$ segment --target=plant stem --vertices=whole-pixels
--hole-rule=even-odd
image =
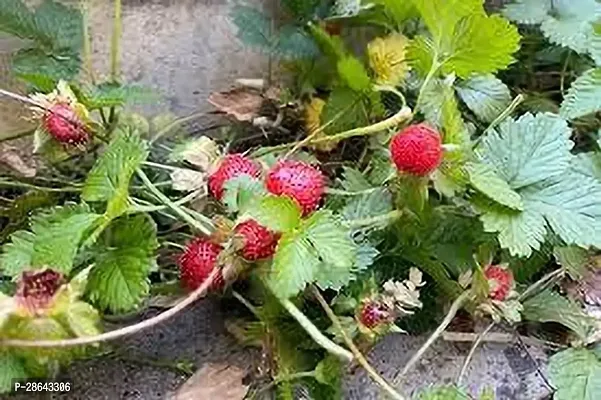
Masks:
[[[275,386],[281,383],[298,379],[309,378],[315,378],[315,371],[307,371],[305,372],[300,372],[291,374],[283,375],[279,375],[274,378],[273,381],[258,390],[253,398],[255,400],[256,396],[269,390]]]
[[[573,51],[569,50],[567,55],[561,72],[560,85],[560,92],[563,98],[565,95],[565,78],[572,52]]]
[[[460,386],[464,376],[476,350],[484,338],[492,329],[495,325],[495,322],[490,323],[486,329],[478,335],[476,339],[473,343],[467,356],[464,362],[459,375],[456,382],[457,386]]]
[[[318,328],[288,299],[280,299],[281,304],[309,335],[320,346],[330,353],[339,357],[348,362],[353,361],[353,354],[347,350],[332,341],[320,332]]]
[[[192,227],[209,236],[212,234],[214,227],[212,224],[208,227],[202,224],[188,213],[180,206],[176,204],[159,190],[159,189],[154,186],[146,174],[139,168],[135,171],[144,184],[156,197],[173,211],[187,223],[191,225]]]
[[[371,366],[365,357],[356,346],[346,333],[339,320],[335,314],[321,294],[318,289],[313,286],[311,286],[312,292],[326,313],[336,329],[337,329],[343,338],[346,344],[352,352],[355,359],[366,371],[372,378],[378,384],[394,399],[399,400],[405,400],[405,397],[394,388]]]
[[[120,46],[120,42],[122,30],[122,7],[121,0],[114,0],[114,12],[113,29],[111,41],[110,59],[111,69],[111,78],[113,82],[117,82],[119,79]]]
[[[155,205],[143,206],[135,205],[135,206],[130,207],[129,213],[139,213],[161,211],[170,207],[166,205]],[[185,204],[199,197],[200,190],[196,190],[183,197],[173,202],[173,204],[180,206]]]
[[[142,164],[146,166],[148,166],[152,167],[169,171],[177,171],[181,169],[183,168],[181,168],[167,165],[164,164],[147,161],[144,161]]]
[[[399,218],[402,216],[403,212],[399,210],[393,210],[393,211],[380,215],[372,217],[352,220],[345,222],[352,229],[356,229],[364,227],[367,227],[381,223],[394,220]]]
[[[471,291],[465,291],[460,295],[458,296],[452,304],[447,314],[441,323],[428,339],[411,358],[399,375],[394,378],[394,384],[397,384],[419,360],[423,355],[445,330],[452,321],[458,311],[468,299],[471,294]]]
[[[325,143],[335,141],[341,141],[345,139],[357,136],[364,136],[381,132],[387,129],[392,128],[412,118],[413,114],[410,108],[404,107],[394,115],[387,119],[371,125],[346,131],[333,135],[313,139],[305,144],[307,145],[312,144]],[[268,147],[264,147],[254,152],[253,156],[258,157],[275,151],[284,150],[296,145],[300,142],[293,142],[276,146]]]
[[[44,192],[80,192],[83,188],[72,187],[54,188],[39,186],[23,182],[14,182],[10,181],[0,180],[0,187],[11,187],[29,189],[36,190]]]
[[[339,189],[331,188],[326,188],[325,190],[326,194],[344,196],[359,196],[371,193],[381,188],[372,188],[359,191],[355,191],[353,192]]]
[[[69,339],[53,340],[33,340],[11,339],[4,339],[0,340],[0,346],[11,347],[43,348],[56,347],[67,347],[87,345],[116,339],[142,331],[165,321],[174,316],[200,298],[204,296],[213,282],[220,272],[218,269],[214,269],[200,286],[179,303],[172,308],[156,316],[135,324],[94,336],[81,337]]]
[[[543,290],[551,284],[552,285],[563,277],[566,271],[564,267],[562,267],[547,274],[530,286],[518,297],[518,301],[522,302],[523,301]]]
[[[437,61],[437,57],[436,53],[433,58],[433,62],[431,68],[426,76],[418,94],[415,105],[415,107],[417,110],[420,106],[422,97],[424,92],[431,80],[434,76],[442,64]]]
[[[150,140],[150,144],[154,143],[163,136],[168,133],[173,129],[185,123],[193,120],[203,116],[207,114],[206,112],[198,112],[185,117],[179,118],[170,123],[155,134]]]
[[[503,112],[496,117],[484,131],[488,131],[493,129],[497,126],[513,113],[520,104],[524,101],[525,97],[521,94],[518,94],[512,101]]]
[[[232,294],[234,298],[235,298],[239,301],[256,317],[257,317],[260,321],[261,317],[260,313],[257,308],[253,305],[239,293],[237,292],[238,291],[232,290]]]

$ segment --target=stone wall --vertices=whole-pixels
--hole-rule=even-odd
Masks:
[[[268,58],[243,47],[235,37],[236,31],[228,17],[233,2],[226,0],[123,0],[122,70],[124,79],[157,89],[164,97],[164,102],[147,107],[155,111],[168,109],[180,115],[211,109],[206,100],[211,91],[227,89],[238,77],[262,77],[267,69]],[[93,39],[93,59],[95,70],[102,76],[108,74],[110,40],[112,29],[112,0],[90,0],[90,22]],[[0,136],[24,130],[30,126],[17,111],[23,107],[13,102],[0,99]],[[8,74],[9,54],[23,44],[12,39],[0,37],[0,85],[15,90],[20,89]],[[250,4],[260,6],[269,0],[246,0]],[[79,0],[70,0],[66,2],[76,5]]]

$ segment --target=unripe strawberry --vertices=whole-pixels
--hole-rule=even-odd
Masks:
[[[373,329],[380,325],[389,323],[393,322],[394,318],[393,313],[390,307],[384,303],[377,301],[370,300],[372,301],[365,302],[362,307],[359,314],[359,320],[366,328]]]
[[[280,234],[272,231],[261,225],[254,220],[246,220],[236,226],[234,232],[242,237],[243,242],[242,255],[246,260],[253,261],[271,257],[275,252],[278,241],[280,237]]]
[[[187,245],[183,253],[178,259],[181,280],[185,287],[191,290],[198,288],[208,277],[216,267],[218,257],[223,248],[219,245],[202,238],[197,238]],[[225,283],[221,272],[221,270],[212,282],[211,289],[220,289],[224,287]]]
[[[55,295],[64,282],[63,275],[50,269],[42,271],[27,271],[23,272],[17,284],[15,299],[18,306],[26,313],[30,315],[37,315],[42,313],[51,306]]]
[[[243,175],[248,175],[256,178],[260,176],[261,172],[259,165],[247,157],[241,154],[231,154],[224,157],[220,162],[217,170],[210,175],[208,179],[208,185],[211,193],[216,199],[221,200],[224,192],[224,183],[231,179]]]
[[[437,131],[425,124],[418,124],[409,126],[394,136],[390,144],[390,150],[392,159],[399,171],[416,176],[426,176],[435,170],[440,164],[442,160],[442,150],[440,134]]]
[[[514,288],[514,278],[511,270],[498,265],[490,265],[484,270],[484,274],[488,281],[489,285],[489,297],[494,300],[502,301],[506,299],[509,293]]]
[[[62,144],[76,144],[85,143],[89,137],[89,132],[81,119],[69,104],[59,103],[52,106],[42,119],[44,129],[55,139]]]
[[[319,205],[325,189],[325,180],[323,174],[316,168],[304,162],[291,160],[286,160],[278,163],[268,172],[266,180],[266,187],[269,192],[273,194],[286,196],[296,201],[301,208],[304,216],[308,215],[316,209]]]

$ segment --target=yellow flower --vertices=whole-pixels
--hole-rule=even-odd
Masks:
[[[406,56],[408,40],[405,36],[399,33],[395,33],[383,38],[377,38],[368,44],[367,51],[370,65],[375,74],[376,83],[382,85],[390,85],[395,86],[401,83],[409,69],[409,66],[406,60]]]
[[[320,138],[326,136],[323,131],[316,132],[321,126],[321,116],[326,103],[322,98],[314,97],[305,109],[305,128],[308,135],[314,135],[315,138]],[[325,142],[311,146],[315,149],[321,151],[328,152],[334,149],[338,144],[334,142]]]

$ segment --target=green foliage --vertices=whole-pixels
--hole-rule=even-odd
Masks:
[[[256,198],[249,206],[242,215],[241,219],[252,218],[260,224],[276,232],[289,232],[296,228],[301,223],[301,211],[297,203],[293,200],[287,197],[280,197],[272,195]]]
[[[512,209],[523,210],[521,196],[512,189],[507,182],[498,176],[495,172],[493,168],[488,165],[479,163],[469,163],[465,166],[469,176],[470,182],[475,188],[496,202]]]
[[[597,68],[586,72],[573,82],[562,103],[560,109],[560,115],[567,119],[572,119],[584,116],[591,113],[601,110],[601,68]]]
[[[351,270],[355,262],[356,252],[356,247],[350,237],[349,230],[342,225],[329,211],[323,210],[315,213],[301,224],[297,229],[282,235],[273,260],[272,271],[269,278],[270,286],[276,295],[283,298],[294,296],[308,284],[318,280],[318,284],[323,287],[338,285],[340,281],[350,281]]]
[[[73,266],[74,259],[84,235],[98,220],[100,216],[91,212],[88,206],[69,204],[63,207],[57,207],[46,212],[40,213],[31,218],[31,231],[18,231],[11,235],[11,243],[5,244],[0,262],[4,274],[15,277],[25,270],[46,267],[65,273],[69,273]]]
[[[94,266],[90,272],[86,290],[88,298],[102,309],[108,309],[115,313],[131,311],[142,301],[149,291],[149,280],[148,276],[154,264],[154,253],[158,245],[156,237],[156,227],[151,218],[146,215],[140,214],[133,216],[125,216],[113,221],[100,237],[97,245],[94,250],[95,257]]]
[[[145,103],[156,101],[158,97],[154,91],[148,88],[134,85],[121,85],[107,82],[95,86],[87,87],[85,86],[73,88],[76,94],[78,99],[88,110],[92,110],[110,107],[119,107],[126,104]]]
[[[556,389],[553,399],[560,400],[592,400],[601,397],[601,363],[596,354],[586,349],[579,349],[573,348],[559,352],[550,358],[548,368],[550,381]]]
[[[302,19],[310,18],[322,1],[320,0],[282,0],[281,2],[284,8],[290,12],[293,16],[297,18]]]
[[[561,296],[557,293],[550,290],[546,290],[527,300],[523,304],[523,310],[522,315],[525,320],[541,322],[555,322],[564,325],[573,331],[583,342],[588,337],[593,327],[593,320],[583,312],[580,306]]]
[[[255,196],[267,194],[262,182],[248,175],[241,175],[225,181],[224,188],[224,194],[222,200],[228,211],[232,213],[246,210],[252,203]]]
[[[514,60],[512,54],[519,49],[519,35],[516,27],[512,26],[509,22],[498,15],[489,16],[484,13],[481,0],[462,1],[456,0],[412,0],[415,5],[428,29],[431,34],[431,38],[419,37],[409,51],[417,56],[412,58],[419,60],[414,65],[420,73],[426,74],[429,69],[424,69],[425,66],[436,63],[444,74],[454,73],[461,78],[467,78],[474,73],[492,73],[505,68]]]
[[[510,119],[501,124],[498,131],[487,132],[476,152],[482,161],[492,167],[497,175],[522,197],[523,210],[519,211],[492,204],[483,205],[482,219],[486,232],[499,232],[499,239],[501,246],[508,249],[513,255],[528,256],[544,242],[547,226],[566,243],[586,247],[599,244],[600,239],[597,220],[601,215],[601,203],[597,200],[601,189],[601,184],[594,179],[574,170],[575,159],[570,152],[573,144],[569,139],[571,132],[564,120],[550,114],[540,114],[536,116],[527,114],[516,120]]]
[[[3,349],[0,353],[0,393],[4,393],[12,391],[14,388],[14,381],[19,380],[23,380],[27,378],[27,374],[22,361],[9,349]]]
[[[563,247],[555,247],[553,251],[556,259],[559,264],[564,267],[572,279],[576,280],[582,278],[587,268],[588,258],[588,254],[587,250],[574,246],[567,246]]]
[[[599,39],[594,26],[601,11],[601,6],[594,0],[579,0],[567,2],[552,2],[533,0],[518,0],[506,6],[504,13],[507,17],[515,21],[526,24],[541,24],[540,29],[550,42],[567,47],[581,54],[590,54],[596,59],[596,45]]]
[[[83,200],[90,202],[107,202],[106,217],[110,219],[116,218],[125,212],[128,206],[128,190],[130,181],[135,171],[148,156],[148,151],[146,143],[140,139],[137,133],[131,132],[118,131],[104,153],[96,162],[93,168],[88,175],[81,195]]]
[[[371,90],[371,80],[364,65],[356,58],[352,56],[346,56],[338,61],[337,66],[338,73],[343,82],[351,89],[356,92],[365,92]]]
[[[269,18],[259,10],[249,6],[237,4],[232,9],[230,17],[238,29],[237,36],[244,44],[265,52],[268,54],[291,60],[314,57],[317,53],[317,49],[314,43],[311,39],[302,29],[291,26],[286,26],[280,29],[279,32],[272,32],[272,24]]]
[[[30,10],[21,0],[4,0],[0,12],[0,31],[25,39],[31,40],[31,47],[18,51],[13,60],[13,70],[17,76],[30,83],[36,89],[47,92],[53,89],[56,82],[60,79],[71,79],[78,73],[80,68],[79,51],[82,45],[83,35],[81,13],[76,9],[65,5],[54,0],[45,0],[34,10]]]
[[[352,89],[342,86],[337,86],[331,93],[324,108],[321,118],[321,124],[326,126],[324,130],[326,134],[333,134],[342,132],[346,130],[354,128],[358,126],[363,126],[367,124],[367,117],[365,108],[361,98]]]
[[[511,97],[509,89],[502,81],[492,75],[476,75],[456,85],[456,91],[463,102],[484,122],[491,122],[502,113],[505,108],[511,103]]]

